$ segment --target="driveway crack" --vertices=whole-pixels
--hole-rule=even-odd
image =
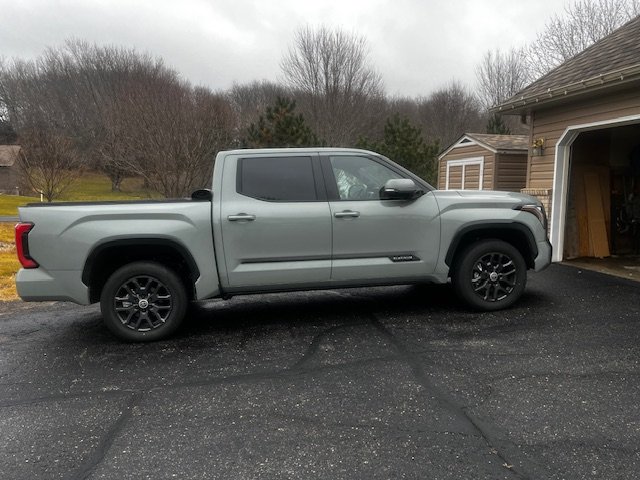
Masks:
[[[300,359],[287,369],[289,371],[293,371],[303,369],[305,364],[307,364],[318,352],[321,344],[324,339],[330,335],[342,329],[357,326],[365,325],[366,323],[359,322],[361,323],[355,323],[336,325],[326,329],[316,335],[312,340],[307,349]]]
[[[117,419],[102,437],[95,450],[76,470],[66,477],[68,480],[83,480],[89,477],[98,465],[102,462],[117,436],[121,432],[132,415],[134,407],[139,403],[143,393],[137,393],[130,396],[120,415]]]
[[[515,465],[513,461],[509,460],[504,452],[504,447],[489,429],[472,416],[449,395],[436,386],[428,377],[419,358],[396,336],[382,324],[375,314],[371,312],[370,317],[373,325],[388,341],[395,349],[403,360],[408,364],[416,380],[442,407],[462,423],[466,425],[485,441],[490,451],[500,458],[507,470],[520,479],[527,480],[531,477]]]

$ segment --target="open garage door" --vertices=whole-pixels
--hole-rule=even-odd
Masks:
[[[581,257],[602,258],[614,255],[630,255],[639,253],[640,239],[640,206],[635,206],[640,200],[640,118],[627,118],[615,121],[571,127],[567,129],[557,145],[551,225],[551,236],[555,261]]]

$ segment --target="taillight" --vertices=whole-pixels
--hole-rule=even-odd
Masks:
[[[23,267],[27,269],[32,268],[36,268],[39,266],[37,262],[30,257],[29,250],[28,235],[34,226],[34,223],[18,223],[15,227],[15,236],[17,253],[18,259]]]

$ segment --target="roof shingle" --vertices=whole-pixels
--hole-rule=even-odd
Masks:
[[[528,150],[529,144],[529,137],[526,135],[508,135],[486,134],[468,133],[465,135],[481,143],[498,150]]]
[[[507,104],[522,98],[527,98],[545,93],[550,90],[562,87],[628,68],[640,65],[640,15],[602,39],[532,83],[502,104]]]

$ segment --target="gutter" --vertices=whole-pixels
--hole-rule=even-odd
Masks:
[[[623,68],[602,74],[583,80],[554,88],[549,88],[545,91],[528,96],[512,97],[512,99],[502,104],[489,109],[490,113],[518,114],[522,113],[533,106],[540,106],[552,103],[560,100],[585,94],[615,85],[620,85],[640,79],[640,64]]]

